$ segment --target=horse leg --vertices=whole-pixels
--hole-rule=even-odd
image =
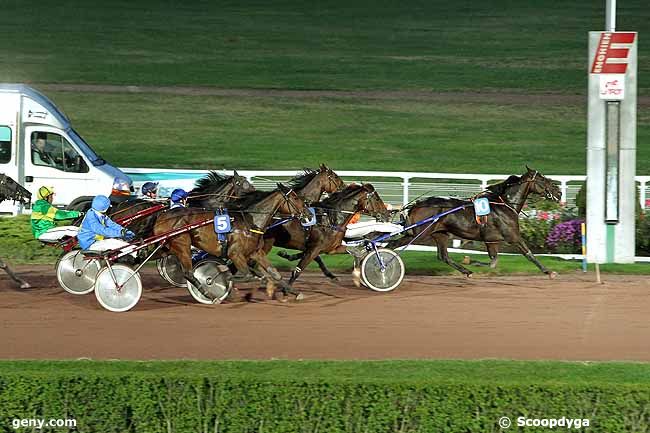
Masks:
[[[447,233],[440,232],[432,234],[432,236],[437,245],[438,255],[439,259],[447,264],[465,275],[465,276],[470,277],[472,273],[471,271],[459,264],[449,257],[447,247],[449,236]]]
[[[322,259],[320,255],[319,255],[314,258],[314,260],[318,265],[324,275],[329,278],[333,281],[338,281],[338,279],[327,267]]]
[[[298,260],[302,258],[304,254],[305,253],[301,252],[294,254],[290,254],[283,250],[277,253],[277,255],[289,261],[293,261]]]
[[[495,243],[489,242],[491,243],[486,243],[486,247],[490,258],[490,262],[489,267],[492,269],[496,269],[497,264],[498,260],[498,255],[499,243]]]
[[[271,263],[267,256],[265,254],[264,256],[258,255],[258,268],[268,279],[277,284],[281,287],[283,294],[289,293],[295,295],[297,300],[303,300],[303,295],[299,292],[295,291],[292,287],[285,282],[280,274]],[[273,293],[269,296],[272,297]]]
[[[237,249],[231,246],[229,258],[232,262],[237,271],[231,278],[232,281],[245,282],[249,281],[254,278],[255,275],[251,272],[249,265],[249,260],[238,252],[236,252]],[[251,256],[251,259],[257,261],[257,258]]]
[[[538,267],[540,271],[548,275],[550,279],[554,279],[557,275],[557,273],[546,268],[534,255],[530,250],[524,241],[521,239],[513,243],[526,258]]]
[[[9,266],[0,259],[0,269],[3,269],[9,276],[12,280],[18,284],[19,284],[21,289],[26,289],[31,288],[31,285],[27,282],[19,277],[13,272]]]
[[[172,253],[176,255],[179,260],[185,279],[197,288],[200,293],[208,298],[210,298],[208,291],[203,286],[198,279],[195,278],[193,271],[191,249],[191,244],[192,244],[190,235],[186,234],[182,234],[171,239],[169,243],[169,248]]]
[[[304,252],[303,256],[296,267],[292,272],[291,277],[289,281],[289,285],[291,285],[296,281],[300,274],[319,254],[321,250],[312,247]]]

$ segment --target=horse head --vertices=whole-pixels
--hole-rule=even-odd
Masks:
[[[521,178],[522,183],[525,182],[530,185],[530,192],[540,195],[546,199],[558,202],[560,201],[562,194],[560,188],[548,178],[543,175],[538,171],[530,168],[526,165],[527,172]]]
[[[248,179],[244,176],[239,175],[235,169],[234,173],[231,179],[233,186],[233,195],[238,196],[251,192],[255,191],[255,187],[250,183]]]
[[[279,212],[299,219],[303,223],[307,223],[311,220],[312,216],[311,212],[309,211],[302,198],[292,189],[278,182],[278,191],[281,192],[284,198],[281,202],[278,209]]]
[[[310,203],[320,200],[322,195],[325,193],[331,194],[344,188],[345,184],[334,172],[324,165],[321,164],[318,170],[306,169],[287,183],[302,197],[305,202]]]
[[[362,185],[362,189],[366,194],[360,198],[359,205],[361,211],[383,222],[390,221],[391,214],[386,204],[385,204],[372,184],[367,183]]]
[[[346,185],[344,181],[330,168],[323,164],[321,164],[319,168],[319,175],[323,179],[322,184],[321,191],[325,193],[330,194],[344,189]]]

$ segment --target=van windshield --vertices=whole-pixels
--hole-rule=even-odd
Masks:
[[[73,142],[77,145],[79,149],[91,162],[95,166],[100,166],[106,164],[106,161],[94,152],[94,151],[85,141],[74,129],[69,129],[71,130],[67,131],[69,136]]]

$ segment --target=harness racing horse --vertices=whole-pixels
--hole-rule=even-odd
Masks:
[[[317,259],[320,253],[333,254],[341,254],[346,252],[346,247],[342,245],[347,226],[356,213],[364,213],[384,221],[389,221],[390,213],[377,192],[371,184],[357,185],[353,184],[341,191],[333,194],[324,200],[315,204],[317,223],[305,229],[298,224],[287,225],[284,237],[276,237],[275,242],[276,246],[304,251],[294,255],[290,255],[285,252],[277,253],[282,257],[291,261],[301,259],[292,274],[289,282],[290,286],[311,261]],[[337,279],[327,268],[323,269],[324,264],[321,268],[327,277]],[[267,253],[270,248],[267,243],[265,247]]]
[[[345,182],[332,170],[325,165],[321,164],[318,170],[306,170],[300,175],[292,180],[288,183],[307,205],[318,202],[325,193],[332,194],[345,188]],[[301,234],[304,241],[305,235],[304,228],[299,221],[292,220],[281,225],[272,228],[265,233],[264,237],[265,245],[264,250],[268,253],[276,242],[277,239],[288,239]],[[335,278],[327,268],[319,255],[314,258],[325,275],[331,275]]]
[[[31,193],[11,178],[3,174],[0,174],[0,202],[7,200],[12,200],[17,201],[27,206],[31,203]],[[0,257],[0,269],[3,269],[15,283],[19,284],[21,289],[26,289],[32,287],[29,283],[17,276],[5,262]]]
[[[250,193],[234,202],[230,212],[231,231],[225,235],[225,242],[220,241],[212,224],[200,227],[183,234],[170,238],[167,245],[171,253],[176,255],[180,262],[185,278],[202,292],[203,296],[210,296],[207,291],[193,274],[191,246],[193,246],[215,257],[227,257],[235,267],[237,280],[246,280],[250,276],[249,261],[255,261],[255,269],[267,282],[267,294],[273,299],[276,282],[281,285],[285,293],[292,290],[284,283],[280,274],[272,265],[264,253],[260,253],[264,245],[263,238],[264,231],[270,224],[275,214],[298,218],[307,222],[311,216],[304,203],[293,190],[278,183],[278,189],[269,192],[261,191]],[[174,229],[216,217],[214,212],[193,208],[177,208],[169,211],[159,217],[154,226],[154,235],[162,234]],[[302,297],[298,293],[297,300]]]
[[[558,202],[561,197],[561,191],[557,185],[537,171],[527,167],[527,172],[521,176],[511,176],[505,181],[488,187],[486,191],[480,194],[476,198],[485,197],[489,200],[491,211],[483,225],[477,219],[472,201],[449,198],[435,197],[426,198],[406,207],[408,214],[405,225],[408,225],[451,209],[462,206],[462,209],[444,216],[430,224],[414,228],[403,237],[388,243],[388,247],[393,249],[406,245],[416,237],[421,237],[414,243],[429,245],[433,239],[438,251],[438,258],[469,277],[473,273],[449,257],[447,249],[450,234],[466,240],[481,241],[485,243],[491,260],[490,267],[496,268],[499,244],[505,242],[512,244],[530,261],[552,279],[558,274],[549,270],[538,261],[522,238],[519,226],[519,214],[524,206],[529,195],[536,194],[546,199]]]

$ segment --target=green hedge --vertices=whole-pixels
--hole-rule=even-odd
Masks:
[[[10,432],[12,420],[20,418],[76,418],[80,432],[380,432],[499,432],[497,421],[501,416],[537,418],[589,418],[591,432],[645,432],[650,427],[650,366],[646,364],[605,364],[437,361],[343,362],[266,362],[135,363],[129,362],[0,363],[0,428]],[[549,431],[542,428],[527,428],[526,431]]]

